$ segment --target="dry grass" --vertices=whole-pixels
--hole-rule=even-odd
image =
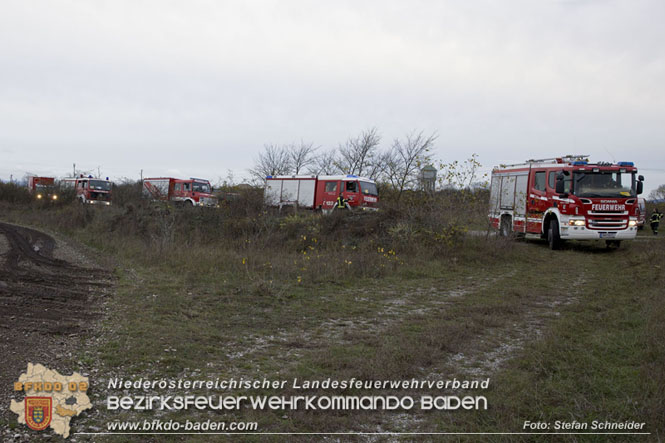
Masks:
[[[71,205],[49,208],[26,206],[14,215],[24,223],[48,226],[71,234],[104,252],[135,260],[143,266],[171,269],[195,279],[235,279],[242,276],[246,286],[267,293],[280,284],[298,284],[343,283],[357,279],[380,278],[390,275],[419,275],[419,267],[427,272],[428,264],[434,260],[483,262],[509,248],[508,244],[465,235],[468,226],[486,218],[477,205],[455,212],[442,210],[452,197],[441,194],[433,197],[421,197],[420,205],[412,194],[402,199],[399,205],[387,203],[385,209],[376,213],[335,213],[328,217],[306,211],[278,213],[259,204],[256,192],[249,191],[218,209],[177,209],[148,203],[139,199],[135,183],[117,186],[114,195],[126,203],[106,208]]]

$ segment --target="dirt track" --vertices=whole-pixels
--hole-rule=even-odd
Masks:
[[[70,261],[54,257],[56,242],[51,236],[35,230],[0,222],[0,333],[2,337],[0,344],[0,410],[2,414],[0,422],[10,423],[16,420],[15,415],[7,410],[11,396],[11,385],[26,368],[28,362],[43,364],[64,373],[81,369],[76,367],[73,350],[78,346],[84,345],[86,337],[101,314],[101,299],[110,287],[110,273],[97,267],[74,264],[74,257]]]

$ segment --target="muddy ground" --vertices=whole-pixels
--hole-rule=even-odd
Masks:
[[[3,428],[0,439],[6,438],[12,423],[16,423],[16,415],[9,410],[13,384],[26,369],[28,363],[40,363],[65,375],[81,369],[77,366],[75,350],[85,345],[86,337],[101,314],[101,301],[111,288],[111,275],[77,252],[46,234],[35,230],[0,222],[0,357],[0,422]],[[10,436],[24,431],[23,426],[12,430]]]

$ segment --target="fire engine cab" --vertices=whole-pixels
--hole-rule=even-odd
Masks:
[[[108,179],[95,178],[91,175],[87,176],[80,175],[79,177],[71,178],[66,178],[61,180],[61,185],[66,188],[73,188],[77,199],[81,203],[85,204],[111,206],[111,200],[113,183]]]
[[[528,161],[521,164],[497,166],[492,170],[489,218],[492,225],[503,236],[513,235],[536,236],[547,239],[552,249],[558,249],[564,240],[606,240],[608,246],[618,246],[622,240],[635,239],[637,232],[638,216],[640,212],[637,196],[642,193],[644,177],[638,174],[633,162],[603,163],[589,163],[587,155],[571,155],[563,157]]]
[[[158,178],[147,178],[143,180],[143,196],[154,201],[172,201],[177,205],[214,207],[218,206],[218,200],[216,196],[212,194],[212,187],[209,181],[205,179],[194,178],[186,179],[179,179],[168,177],[160,177]]]
[[[58,194],[55,185],[55,179],[52,177],[48,177],[30,176],[28,179],[28,189],[31,194],[34,195],[37,200],[50,201],[56,201],[58,198]]]

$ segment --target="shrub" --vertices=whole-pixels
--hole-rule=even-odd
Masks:
[[[11,182],[10,183],[0,182],[0,201],[3,201],[16,204],[27,204],[31,203],[33,199],[26,186],[19,186],[18,184]]]

